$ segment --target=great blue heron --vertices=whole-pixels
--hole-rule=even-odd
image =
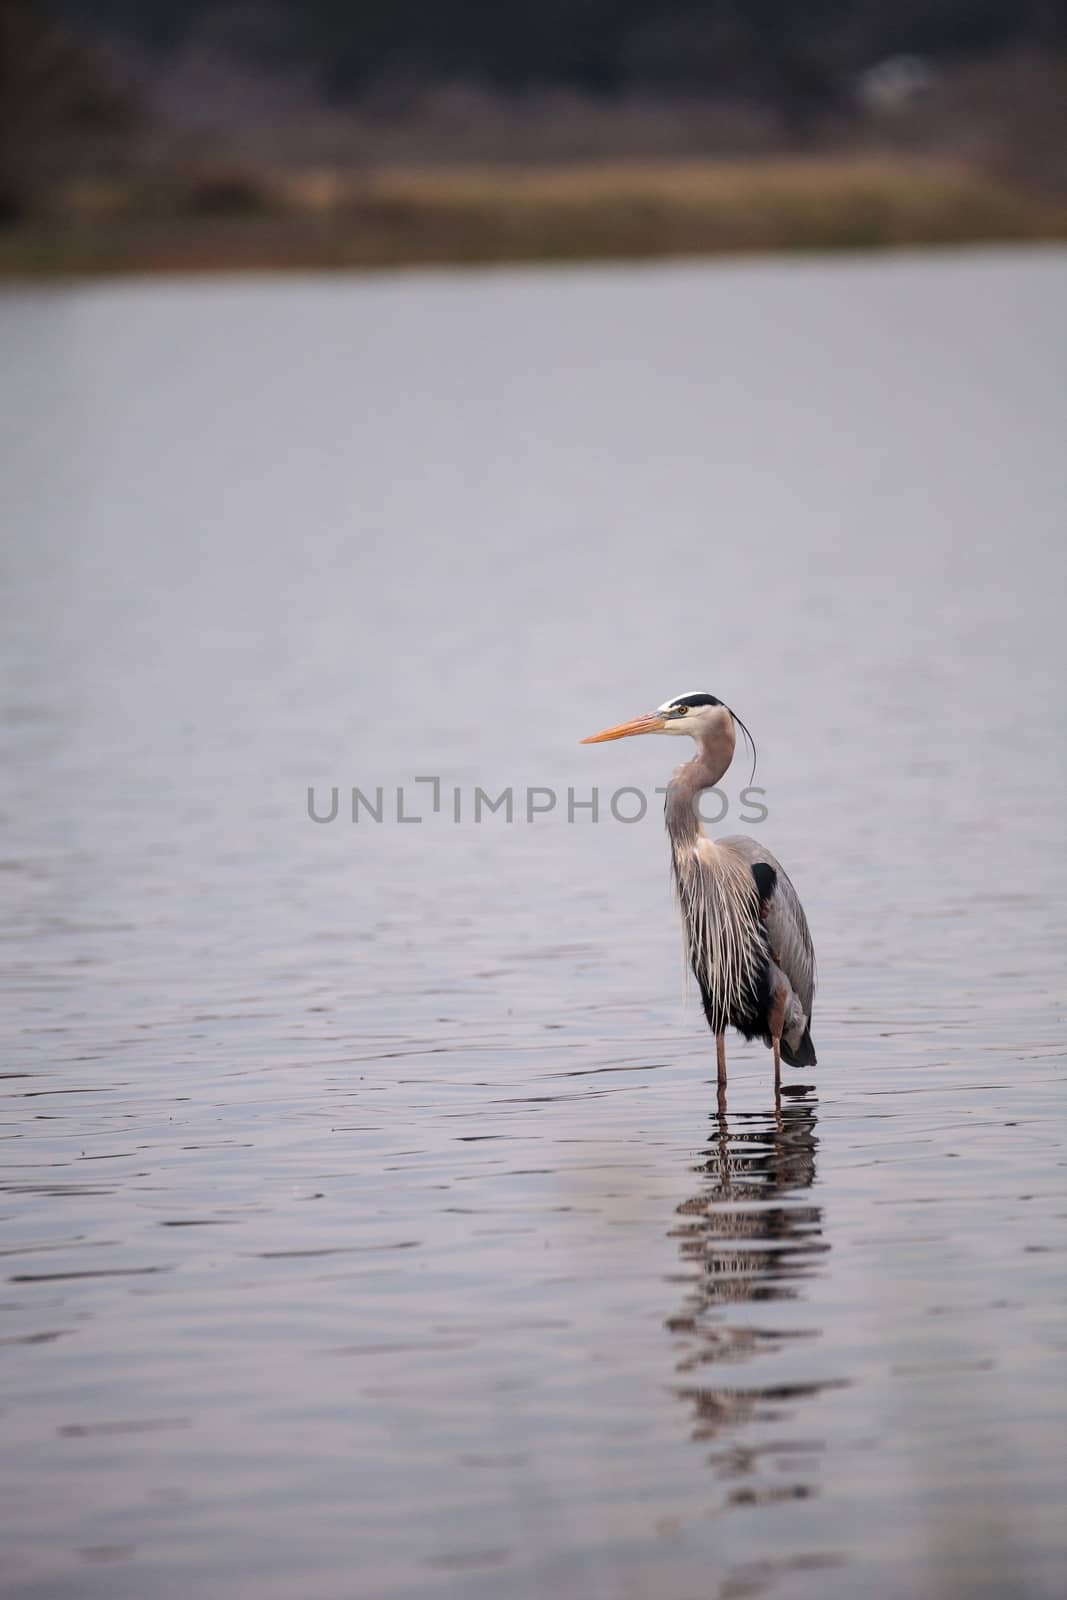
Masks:
[[[734,758],[736,722],[752,742],[741,720],[713,694],[692,692],[666,702],[657,711],[608,728],[580,742],[594,743],[642,734],[690,735],[697,743],[697,755],[676,770],[666,792],[665,822],[672,849],[672,865],[688,960],[701,993],[705,1015],[716,1040],[719,1085],[726,1084],[725,1029],[730,1025],[749,1039],[759,1036],[773,1052],[776,1085],[780,1080],[780,1057],[795,1068],[817,1064],[810,1029],[815,978],[814,952],[806,917],[793,885],[775,857],[750,837],[736,836],[712,840],[704,832],[697,808],[700,793],[720,782]]]

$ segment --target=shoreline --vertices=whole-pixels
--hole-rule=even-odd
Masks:
[[[1067,241],[1067,199],[1028,190],[970,166],[881,154],[678,162],[624,162],[562,167],[465,167],[267,172],[231,167],[69,184],[51,195],[46,212],[0,229],[0,283],[136,275],[351,270],[801,254]]]

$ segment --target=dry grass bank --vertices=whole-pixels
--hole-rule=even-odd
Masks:
[[[617,163],[559,168],[491,167],[447,170],[321,171],[294,173],[215,170],[73,186],[53,196],[40,215],[0,230],[0,275],[9,278],[133,272],[327,268],[626,258],[770,251],[823,251],[1067,238],[1067,202],[1015,187],[967,166],[883,156],[656,163]]]

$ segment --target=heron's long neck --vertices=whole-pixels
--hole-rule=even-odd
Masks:
[[[735,741],[732,730],[713,730],[700,740],[695,757],[678,768],[668,785],[665,804],[665,823],[672,842],[677,845],[692,842],[704,832],[697,808],[699,796],[704,790],[717,784],[727,771],[733,758]]]

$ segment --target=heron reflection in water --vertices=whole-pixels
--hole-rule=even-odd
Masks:
[[[678,1397],[694,1407],[694,1439],[716,1443],[710,1461],[732,1485],[727,1503],[744,1504],[804,1498],[813,1492],[809,1469],[820,1446],[808,1440],[751,1436],[759,1425],[788,1421],[796,1404],[838,1385],[834,1382],[779,1381],[755,1385],[715,1382],[712,1369],[723,1363],[734,1366],[782,1354],[788,1344],[817,1336],[815,1329],[787,1326],[783,1317],[738,1316],[740,1307],[792,1302],[803,1296],[805,1283],[820,1274],[822,1259],[830,1247],[824,1236],[822,1207],[804,1195],[816,1181],[817,1105],[813,1090],[797,1085],[791,1091],[777,1092],[770,1111],[728,1114],[725,1088],[720,1088],[709,1143],[698,1166],[699,1189],[678,1207],[678,1221],[672,1230],[691,1286],[684,1305],[666,1324],[677,1344]]]

